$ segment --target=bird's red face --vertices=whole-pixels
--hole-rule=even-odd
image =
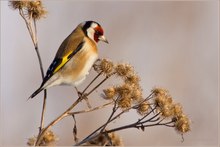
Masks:
[[[95,42],[98,43],[98,41],[102,41],[108,43],[107,39],[105,38],[103,28],[96,22],[92,21],[89,21],[85,22],[83,26],[83,30],[86,32],[87,36]]]
[[[94,39],[97,43],[100,39],[99,39],[102,35],[103,37],[104,32],[101,26],[98,26],[94,28],[94,32],[95,30],[94,35]]]

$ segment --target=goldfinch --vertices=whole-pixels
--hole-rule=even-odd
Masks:
[[[53,86],[60,85],[71,85],[76,86],[80,84],[86,77],[94,63],[98,58],[98,54],[97,45],[98,41],[103,41],[108,43],[107,39],[105,38],[103,30],[100,24],[94,21],[86,21],[79,24],[75,29],[62,43],[59,48],[53,61],[49,67],[41,85],[29,98],[33,98],[34,97],[43,90]]]

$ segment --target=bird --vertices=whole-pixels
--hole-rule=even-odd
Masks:
[[[79,86],[85,79],[94,63],[98,58],[98,51],[97,44],[100,40],[106,43],[109,43],[104,35],[104,31],[102,27],[98,22],[92,21],[84,21],[77,26],[72,32],[61,44],[52,62],[49,67],[43,80],[40,86],[28,99],[33,98],[43,90],[54,86],[61,85]]]

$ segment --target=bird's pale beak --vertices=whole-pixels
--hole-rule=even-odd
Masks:
[[[109,43],[105,37],[104,35],[103,35],[98,38],[101,42],[102,41],[106,43]]]

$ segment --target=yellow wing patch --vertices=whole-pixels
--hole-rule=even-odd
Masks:
[[[53,73],[53,74],[57,72],[60,68],[64,66],[64,64],[65,64],[69,61],[72,56],[73,56],[83,47],[84,41],[80,43],[75,50],[70,52],[66,55],[63,57],[61,62],[55,69]]]
[[[68,58],[71,53],[70,51],[70,53],[66,55],[66,56],[62,58],[62,62],[58,65],[60,66],[57,66],[53,73],[53,74],[57,72],[61,67],[63,67],[64,64],[68,62],[67,61],[71,58]]]

